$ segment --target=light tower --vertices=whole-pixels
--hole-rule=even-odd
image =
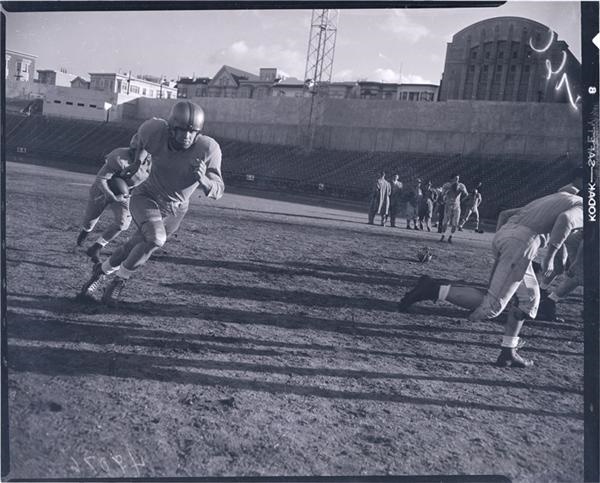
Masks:
[[[339,13],[339,9],[325,9],[321,10],[312,10],[312,16],[305,72],[305,87],[310,97],[309,107],[303,115],[302,126],[305,130],[304,142],[307,149],[311,150],[313,146],[315,133],[322,111],[322,103],[325,93],[323,88],[331,82]]]

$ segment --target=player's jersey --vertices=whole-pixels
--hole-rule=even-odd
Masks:
[[[117,148],[109,153],[106,157],[104,165],[97,174],[95,183],[97,184],[102,180],[107,181],[114,176],[122,177],[127,183],[130,188],[137,186],[147,179],[149,175],[151,167],[151,161],[147,158],[142,162],[137,170],[133,174],[129,175],[129,168],[133,165],[130,155],[130,148]]]
[[[168,202],[187,203],[199,184],[197,179],[199,163],[204,160],[206,167],[206,175],[209,180],[209,187],[206,195],[211,198],[218,199],[223,195],[224,185],[221,173],[221,151],[217,142],[208,136],[198,135],[194,144],[186,150],[178,151],[169,149],[169,130],[167,122],[163,119],[153,118],[144,122],[139,128],[137,133],[140,146],[152,155],[152,169],[148,178],[139,188],[137,192],[150,197],[159,203]]]
[[[533,232],[539,235],[551,234],[549,243],[559,247],[574,229],[583,228],[583,199],[579,196],[560,191],[532,201],[510,217],[502,229],[517,225],[526,227]]]
[[[443,190],[445,202],[448,205],[456,205],[460,206],[461,195],[467,196],[468,194],[466,187],[463,183],[458,183],[457,191],[453,189],[453,183],[448,182],[443,185]]]

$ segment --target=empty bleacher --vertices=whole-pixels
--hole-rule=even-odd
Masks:
[[[458,173],[469,189],[481,182],[484,201],[481,208],[482,216],[495,217],[500,209],[522,205],[535,198],[554,191],[567,182],[572,164],[567,158],[558,156],[552,161],[542,161],[521,156],[469,156],[457,154],[438,154],[387,152],[354,152],[316,149],[310,152],[297,146],[265,145],[218,138],[223,154],[223,172],[228,184],[262,189],[291,191],[361,200],[367,200],[374,182],[382,170],[391,175],[397,173],[401,181],[409,183],[418,177],[425,181],[431,180],[436,187],[448,180],[453,173]],[[130,125],[39,116],[25,116],[19,113],[6,112],[6,151],[8,158],[24,154],[42,159],[73,163],[77,165],[98,166],[106,154],[116,147],[127,146],[136,126]]]

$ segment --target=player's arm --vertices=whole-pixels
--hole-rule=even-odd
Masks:
[[[123,169],[123,165],[117,157],[109,154],[105,160],[104,164],[97,174],[96,177],[97,184],[105,196],[109,201],[119,201],[119,198],[113,194],[108,185],[109,180]]]
[[[583,226],[583,210],[582,206],[576,206],[560,214],[557,218],[553,226],[550,236],[546,255],[542,263],[542,268],[546,275],[552,272],[554,268],[554,259],[559,250],[573,229],[579,228]]]
[[[221,172],[221,165],[222,155],[220,147],[214,142],[207,157],[196,165],[194,173],[196,178],[207,197],[217,200],[223,196],[225,188]]]

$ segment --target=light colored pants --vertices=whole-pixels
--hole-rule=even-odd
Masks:
[[[540,246],[541,240],[539,236],[524,226],[506,224],[495,235],[492,245],[495,261],[487,292],[482,303],[470,316],[470,320],[482,320],[497,317],[503,311],[514,295],[519,309],[530,318],[535,318],[540,303],[540,289],[531,262],[535,257]]]
[[[91,187],[82,225],[82,228],[86,231],[92,231],[104,211],[108,208],[112,211],[114,221],[106,231],[112,230],[118,232],[126,230],[130,226],[131,218],[129,207],[129,199],[119,202],[108,202],[102,190],[94,183]]]
[[[445,210],[442,230],[445,231],[448,225],[452,228],[456,229],[458,226],[461,212],[460,205],[447,204],[445,206]]]

